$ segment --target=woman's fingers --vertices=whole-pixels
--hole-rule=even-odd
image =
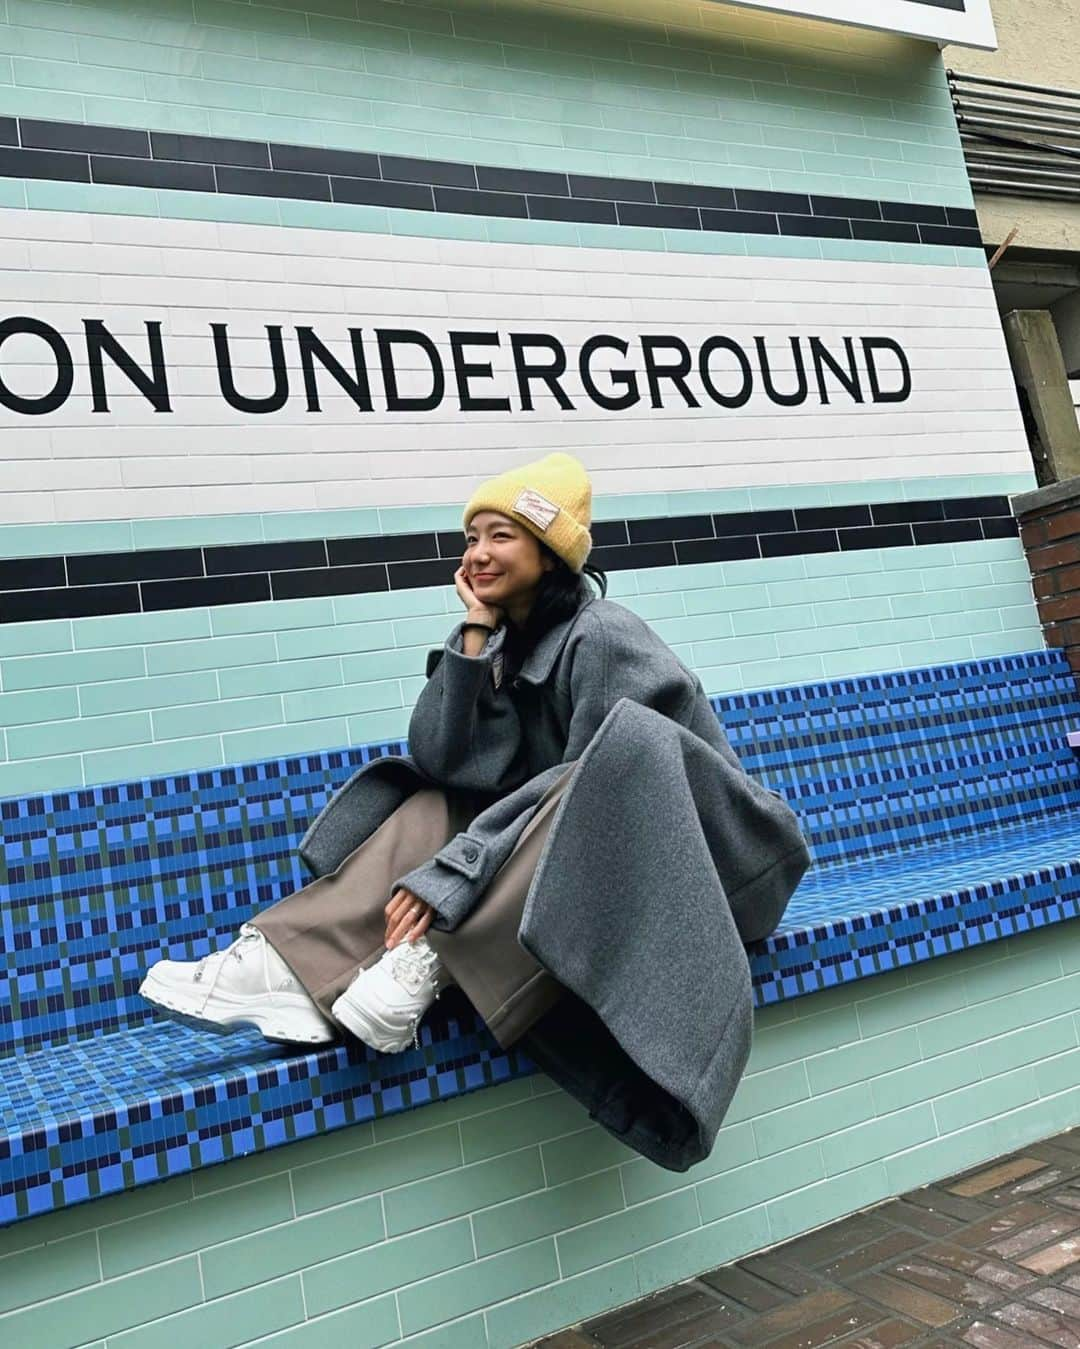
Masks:
[[[432,911],[423,901],[415,900],[388,927],[388,938],[385,944],[390,949],[407,936],[413,937],[413,929],[425,918],[424,924],[415,935],[421,935],[430,924],[431,919],[429,915]]]

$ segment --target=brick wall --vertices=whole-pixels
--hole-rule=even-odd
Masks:
[[[1072,669],[1080,678],[1080,479],[1074,478],[1013,498],[1013,506],[1020,523],[1022,542],[1031,574],[1038,613],[1047,644],[1064,648]]]

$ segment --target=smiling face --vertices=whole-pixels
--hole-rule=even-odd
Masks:
[[[530,609],[542,577],[555,566],[554,562],[542,549],[538,540],[529,530],[505,516],[492,511],[481,511],[473,517],[466,531],[466,547],[463,562],[469,583],[480,602],[503,608],[515,622],[522,622]]]

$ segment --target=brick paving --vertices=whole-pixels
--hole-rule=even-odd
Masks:
[[[941,1349],[949,1345],[980,1349],[1080,1349],[1080,1128],[909,1194],[757,1255],[713,1270],[660,1293],[537,1342],[536,1349],[744,1349],[816,1349],[823,1345],[855,1349]]]

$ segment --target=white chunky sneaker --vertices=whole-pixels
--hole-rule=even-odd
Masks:
[[[244,923],[237,938],[227,949],[210,955],[197,962],[158,961],[148,970],[138,993],[172,1017],[210,1030],[225,1031],[253,1024],[268,1040],[292,1044],[323,1044],[338,1039],[337,1031],[323,1016],[285,962],[257,927]]]
[[[332,1005],[332,1014],[337,1021],[368,1046],[381,1052],[399,1052],[411,1046],[419,1048],[418,1025],[424,1014],[450,981],[445,968],[424,936],[411,943],[405,940],[385,953],[375,965],[360,972]]]

